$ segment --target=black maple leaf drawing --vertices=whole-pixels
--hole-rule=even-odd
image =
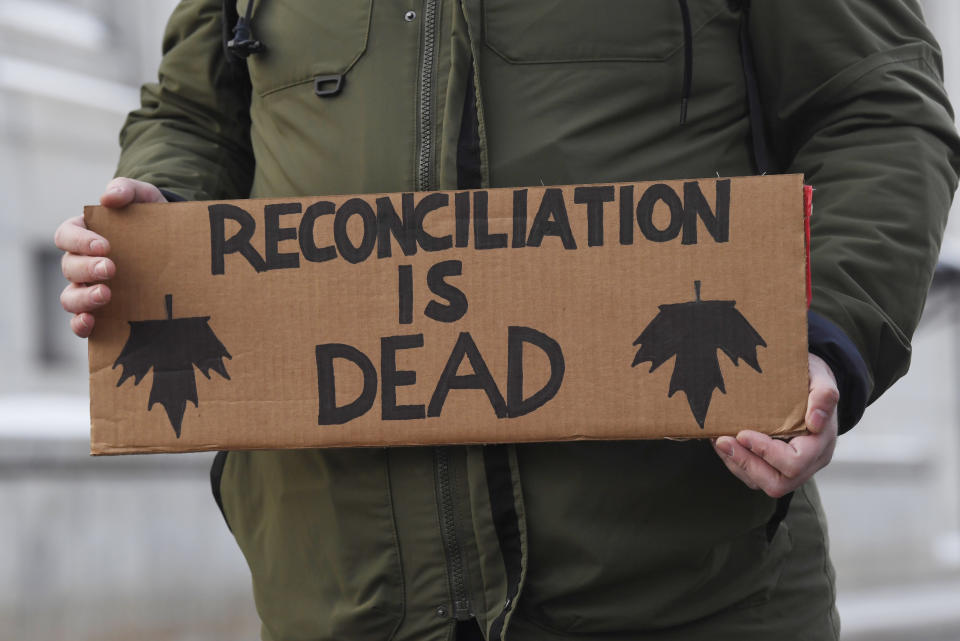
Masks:
[[[188,400],[198,407],[194,365],[209,379],[211,370],[218,372],[222,377],[230,380],[222,358],[232,358],[208,324],[210,317],[190,317],[174,319],[172,313],[172,294],[165,297],[167,319],[130,321],[130,336],[112,367],[122,366],[122,373],[116,387],[121,386],[126,379],[133,376],[137,386],[149,370],[153,368],[153,380],[148,405],[148,412],[156,402],[163,405],[178,439]]]
[[[684,391],[696,422],[703,428],[714,388],[726,393],[717,355],[717,349],[723,351],[737,367],[741,358],[757,372],[762,372],[757,358],[757,346],[767,347],[765,341],[735,307],[736,302],[732,300],[700,300],[700,281],[695,281],[696,300],[682,303],[660,305],[658,314],[647,326],[632,345],[639,346],[632,367],[647,361],[651,362],[651,372],[675,355],[676,359],[668,393],[668,398],[678,391]]]

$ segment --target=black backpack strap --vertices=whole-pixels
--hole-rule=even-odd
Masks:
[[[266,49],[262,42],[254,38],[251,30],[252,14],[254,0],[248,0],[244,16],[239,16],[234,2],[230,0],[223,0],[222,38],[224,50],[227,61],[233,63],[241,62],[251,55],[263,53]]]
[[[767,140],[763,118],[763,110],[760,96],[751,40],[749,30],[749,22],[750,0],[742,0],[742,14],[740,28],[740,45],[743,70],[746,88],[755,167],[758,174],[776,173]]]
[[[226,60],[232,63],[241,62],[243,59],[232,52],[228,47],[228,43],[232,38],[232,27],[238,22],[239,16],[236,8],[236,4],[235,0],[223,0],[222,23],[222,44]]]

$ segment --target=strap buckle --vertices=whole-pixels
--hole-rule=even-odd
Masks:
[[[343,74],[332,74],[330,75],[317,76],[314,80],[314,86],[315,94],[319,97],[324,97],[333,96],[339,94],[343,85]]]

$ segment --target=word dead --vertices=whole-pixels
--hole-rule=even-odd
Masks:
[[[712,207],[697,181],[685,182],[681,195],[666,184],[653,184],[636,194],[634,185],[599,185],[574,187],[572,204],[562,188],[544,188],[536,201],[530,201],[530,189],[513,189],[509,211],[490,216],[488,191],[458,192],[402,193],[398,203],[395,197],[350,198],[338,205],[325,199],[304,207],[299,201],[265,205],[262,224],[240,206],[220,203],[209,205],[212,274],[224,274],[228,255],[237,254],[258,272],[299,268],[303,262],[320,263],[340,258],[357,264],[371,257],[388,258],[398,252],[405,256],[473,246],[476,250],[539,247],[548,242],[560,243],[565,250],[574,250],[583,245],[594,248],[610,241],[631,246],[638,235],[649,242],[662,243],[679,239],[683,245],[695,245],[706,236],[718,243],[728,242],[730,225],[730,179],[715,180],[715,200]],[[612,221],[617,228],[616,241],[611,241],[606,231]],[[252,242],[259,233],[262,237],[262,255]],[[575,234],[585,222],[585,233]]]
[[[438,376],[428,403],[401,405],[397,403],[397,387],[417,385],[418,372],[398,368],[398,352],[424,347],[424,334],[390,336],[381,338],[379,380],[375,366],[368,355],[348,344],[330,343],[316,346],[319,402],[318,425],[341,425],[367,413],[374,407],[379,382],[382,420],[413,420],[440,416],[451,390],[478,390],[484,392],[497,418],[515,418],[532,412],[550,401],[560,389],[565,371],[563,352],[558,342],[544,333],[528,327],[511,326],[508,330],[507,346],[508,362],[504,397],[470,332],[461,332],[443,369]],[[524,398],[524,345],[543,351],[549,361],[550,375],[543,388]],[[363,378],[362,392],[348,404],[336,405],[336,373],[350,367],[359,368]],[[458,374],[465,360],[471,373]]]

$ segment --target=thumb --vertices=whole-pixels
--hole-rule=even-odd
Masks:
[[[112,208],[121,208],[132,203],[163,203],[167,201],[158,188],[152,184],[128,178],[120,177],[114,179],[108,184],[100,198],[101,205]]]
[[[828,365],[820,357],[810,354],[809,361],[810,384],[805,421],[809,430],[814,433],[820,433],[836,413],[839,400],[839,392],[834,374]]]

